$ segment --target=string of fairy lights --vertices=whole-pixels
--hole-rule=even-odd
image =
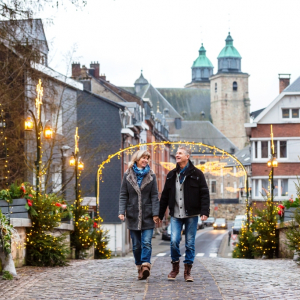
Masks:
[[[163,151],[166,146],[174,150],[176,146],[181,145],[185,145],[190,147],[192,152],[199,153],[204,156],[216,156],[218,153],[221,160],[230,159],[238,165],[238,172],[234,175],[243,175],[245,180],[245,188],[247,185],[247,172],[245,166],[233,155],[224,150],[217,147],[198,142],[178,141],[179,142],[163,141],[161,142],[153,142],[134,145],[130,145],[128,148],[121,149],[114,154],[108,155],[107,159],[102,162],[99,166],[97,173],[97,183],[96,204],[99,208],[100,194],[100,182],[104,182],[102,177],[105,166],[107,164],[111,161],[112,158],[116,157],[120,159],[122,154],[131,155],[138,149],[149,149],[149,147],[152,147],[154,155],[158,151]],[[224,170],[227,162],[210,162],[205,163],[204,165],[200,165],[200,169],[215,175],[230,173],[232,169]],[[172,163],[166,162],[161,162],[162,166],[169,170],[173,167]],[[250,210],[248,198],[246,201],[247,209]]]
[[[10,173],[8,165],[8,157],[9,157],[7,144],[6,127],[6,123],[5,112],[3,108],[2,109],[2,105],[0,102],[0,118],[1,116],[0,123],[2,140],[2,144],[4,151],[4,160],[3,173],[3,177],[4,183],[6,187],[7,188],[9,184],[9,173]]]

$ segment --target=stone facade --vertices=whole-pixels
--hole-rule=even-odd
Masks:
[[[249,123],[250,106],[250,102],[248,88],[248,81],[249,75],[244,73],[218,73],[210,78],[211,82],[211,115],[213,123],[216,127],[240,149],[244,148],[247,143],[247,138],[244,123]]]
[[[211,213],[210,215],[216,218],[224,218],[227,220],[235,220],[235,217],[238,215],[244,215],[246,211],[246,205],[244,204],[220,204],[216,205],[211,205]],[[217,209],[214,208],[218,207],[217,208]]]

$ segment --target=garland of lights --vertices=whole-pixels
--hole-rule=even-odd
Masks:
[[[191,146],[192,150],[196,147],[202,147],[210,149],[210,153],[214,155],[218,152],[222,154],[221,158],[225,159],[224,155],[228,156],[238,163],[241,170],[245,176],[245,188],[248,187],[248,177],[247,172],[245,168],[241,162],[233,155],[224,150],[219,148],[215,146],[212,146],[198,142],[179,141],[177,142],[163,141],[161,142],[154,142],[146,143],[135,145],[131,145],[127,148],[121,149],[117,152],[111,155],[109,155],[107,159],[100,164],[97,173],[97,187],[96,204],[99,209],[100,184],[102,180],[103,169],[105,168],[105,164],[109,163],[113,157],[118,157],[119,160],[121,155],[125,152],[127,154],[132,154],[135,150],[137,148],[145,147],[154,146],[154,154],[158,147],[161,151],[165,146],[170,145],[174,150],[176,145],[187,145]],[[217,169],[213,162],[209,162],[211,163],[206,165],[214,172],[218,172],[221,167],[220,165]],[[251,213],[248,197],[248,192],[246,188],[247,196],[246,202],[247,210],[247,220],[249,218],[248,214]],[[172,163],[168,163],[164,162],[165,163],[160,164],[168,169],[171,171]],[[201,153],[206,153],[205,148]],[[247,229],[249,226],[249,219],[247,224]]]

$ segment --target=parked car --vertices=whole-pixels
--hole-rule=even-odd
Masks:
[[[239,234],[239,233],[241,229],[244,224],[244,220],[240,219],[238,219],[234,221],[234,224],[232,228],[232,234]]]
[[[204,229],[204,224],[199,215],[198,218],[198,224],[197,229],[199,230],[200,229]]]
[[[169,224],[162,232],[162,240],[165,240],[170,241],[171,239],[171,224]]]
[[[214,229],[226,229],[228,228],[226,219],[224,218],[217,218],[214,223],[213,225]]]
[[[215,221],[215,218],[214,217],[210,217],[208,218],[206,219],[208,220],[204,221],[204,225],[207,226],[212,226]]]
[[[247,216],[245,215],[237,215],[235,218],[235,220],[246,220],[247,218]]]

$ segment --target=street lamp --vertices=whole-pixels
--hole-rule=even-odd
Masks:
[[[35,102],[37,118],[35,116],[31,109],[29,111],[31,115],[26,118],[24,126],[25,131],[32,131],[34,126],[35,128],[36,137],[37,153],[37,158],[35,162],[36,168],[36,191],[37,195],[36,196],[38,200],[40,189],[40,180],[41,158],[41,133],[43,130],[43,126],[41,120],[41,109],[43,93],[43,92],[42,82],[40,78],[36,88],[37,96]],[[44,137],[47,139],[51,139],[53,136],[53,129],[49,126],[51,125],[46,125],[44,133]]]
[[[66,198],[66,186],[65,188],[66,182],[66,159],[68,155],[68,150],[71,148],[67,145],[65,145],[60,148],[61,152],[62,166],[62,179],[61,183],[62,189],[62,194],[64,198],[65,200]]]
[[[74,212],[75,218],[75,227],[78,226],[79,217],[79,209],[78,209],[80,205],[80,194],[79,175],[79,171],[81,171],[84,169],[84,165],[79,156],[79,148],[78,141],[79,143],[78,127],[76,127],[75,140],[75,149],[69,161],[69,165],[74,167],[75,169],[75,194],[76,198],[75,203],[75,214]],[[79,256],[80,252],[79,249],[75,248],[75,258],[79,260]]]
[[[273,135],[272,126],[271,124],[271,159],[267,162],[267,166],[272,169],[271,170],[269,174],[269,178],[271,183],[270,187],[271,197],[271,202],[273,202],[273,198],[274,184],[273,175],[274,177],[274,168],[277,167],[278,167],[278,162],[276,159],[274,147]]]

